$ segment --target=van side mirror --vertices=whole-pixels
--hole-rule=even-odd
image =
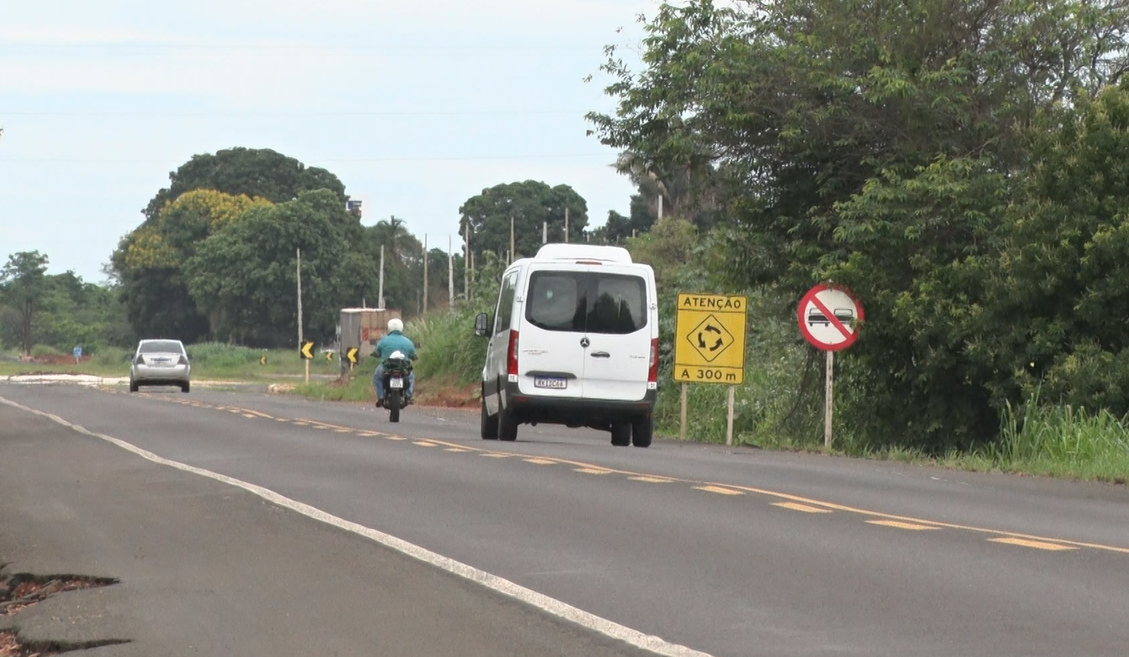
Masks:
[[[475,319],[475,335],[482,337],[491,337],[491,332],[489,322],[489,316],[485,313],[479,313]]]

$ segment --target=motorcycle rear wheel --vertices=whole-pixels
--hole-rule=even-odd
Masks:
[[[390,422],[395,423],[399,422],[401,406],[401,391],[397,389],[389,391],[387,395],[387,405],[389,409],[389,418]]]

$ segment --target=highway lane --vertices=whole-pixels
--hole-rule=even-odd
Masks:
[[[1129,632],[1122,620],[1129,605],[1129,495],[1123,487],[971,474],[901,465],[658,442],[649,450],[611,448],[604,433],[523,427],[515,444],[479,440],[476,413],[409,407],[400,425],[389,425],[385,413],[354,405],[323,404],[269,395],[197,391],[190,395],[156,392],[137,395],[69,386],[0,387],[0,395],[169,458],[262,486],[341,518],[391,534],[628,627],[716,655],[969,654],[1018,655],[1123,654]]]

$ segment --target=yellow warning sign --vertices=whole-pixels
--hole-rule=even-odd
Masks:
[[[722,295],[680,293],[678,297],[675,340],[674,381],[736,385],[743,383],[747,305],[747,297]]]

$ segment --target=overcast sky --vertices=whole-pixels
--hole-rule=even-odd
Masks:
[[[413,233],[444,249],[457,228],[459,205],[494,184],[532,179],[573,186],[588,202],[590,225],[601,225],[611,209],[627,214],[632,185],[611,169],[616,153],[587,135],[586,111],[609,111],[615,106],[601,91],[608,80],[598,72],[605,44],[636,45],[642,33],[635,17],[655,12],[657,0],[199,0],[188,4],[155,3],[150,0],[47,0],[4,5],[0,34],[0,265],[14,252],[37,250],[50,257],[49,274],[72,270],[88,282],[104,282],[103,268],[121,237],[141,224],[141,209],[168,180],[168,174],[194,155],[236,146],[270,148],[337,174],[349,194],[367,197],[365,225],[392,215],[403,218]]]

